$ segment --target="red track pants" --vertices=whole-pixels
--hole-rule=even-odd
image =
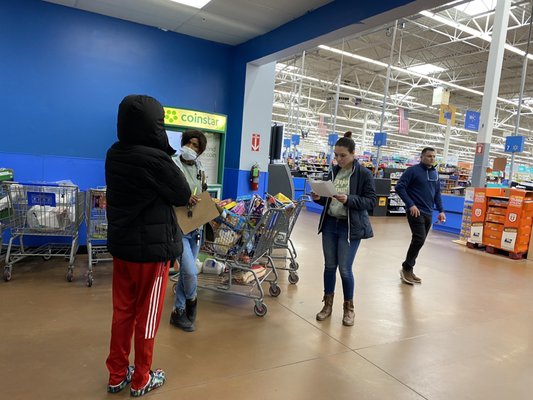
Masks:
[[[148,382],[153,356],[154,339],[160,322],[168,278],[170,262],[142,263],[129,262],[113,258],[113,281],[112,286],[113,310],[110,349],[106,364],[110,374],[109,385],[116,385],[124,380],[129,363],[132,336],[135,332],[134,344],[135,348],[135,369],[131,386],[135,389],[140,389]]]

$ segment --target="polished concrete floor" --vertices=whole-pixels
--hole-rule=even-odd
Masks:
[[[516,261],[466,248],[452,242],[453,236],[432,232],[421,254],[416,271],[423,279],[423,285],[409,286],[400,283],[398,271],[410,238],[405,218],[373,218],[375,238],[362,243],[356,259],[356,323],[354,327],[341,326],[342,302],[337,297],[332,318],[318,323],[314,316],[321,307],[323,262],[319,235],[315,234],[319,215],[303,212],[292,236],[299,252],[300,278],[298,285],[288,285],[286,271],[280,277],[281,295],[276,298],[267,297],[268,313],[264,318],[255,317],[251,300],[203,290],[199,291],[199,319],[195,333],[183,333],[167,324],[172,302],[171,284],[167,291],[163,320],[157,336],[153,367],[165,368],[168,379],[166,385],[145,397],[157,399],[351,399],[430,399],[434,400],[483,399],[533,399],[533,263],[525,260]],[[130,397],[128,391],[114,395],[106,394],[107,373],[104,362],[107,355],[111,315],[111,264],[99,264],[95,270],[95,282],[92,288],[84,287],[85,255],[77,258],[76,280],[69,284],[64,279],[66,267],[62,260],[44,262],[39,258],[15,265],[12,282],[0,282],[0,399],[105,399]]]

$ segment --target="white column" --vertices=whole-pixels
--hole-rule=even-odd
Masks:
[[[493,31],[486,74],[480,119],[480,127],[478,135],[473,169],[472,184],[475,187],[484,187],[486,180],[486,170],[489,165],[489,155],[499,86],[508,24],[510,4],[511,0],[498,0],[496,6],[494,18]]]
[[[448,156],[449,151],[449,147],[451,134],[451,119],[448,119],[447,121],[447,125],[445,137],[443,155],[443,162],[446,163],[446,160]]]
[[[362,136],[361,141],[362,141],[361,148],[361,154],[363,154],[366,150],[367,131],[368,125],[368,112],[365,112],[364,117],[363,128],[362,132]]]
[[[261,171],[268,171],[268,162],[272,116],[272,107],[274,95],[275,77],[275,68],[276,62],[271,63],[259,66],[248,63],[246,70],[246,76],[241,140],[240,163],[239,170],[249,170],[256,161],[259,165]],[[252,151],[252,134],[260,134],[260,146],[259,151]]]

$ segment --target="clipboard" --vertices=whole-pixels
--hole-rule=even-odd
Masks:
[[[177,218],[178,224],[184,234],[187,234],[211,221],[221,214],[212,199],[209,193],[206,191],[201,193],[198,197],[200,200],[196,205],[191,208],[187,206],[178,207],[174,207],[175,214]]]

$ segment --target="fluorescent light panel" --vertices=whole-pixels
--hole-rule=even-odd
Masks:
[[[473,1],[454,7],[458,10],[471,16],[474,16],[494,10],[496,5],[496,0],[473,0]]]
[[[199,9],[203,8],[206,4],[210,2],[212,0],[171,0],[171,1],[188,6]]]
[[[446,70],[447,69],[431,64],[422,64],[420,65],[414,66],[406,68],[408,71],[411,71],[426,75],[429,75],[442,72]]]

